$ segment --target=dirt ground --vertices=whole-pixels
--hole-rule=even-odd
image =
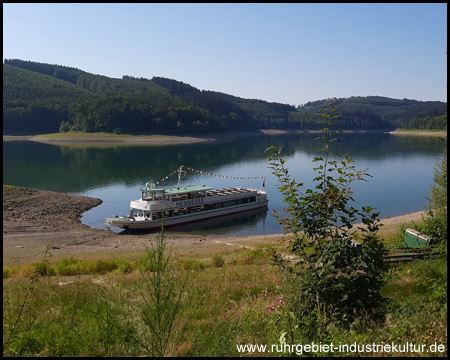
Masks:
[[[72,257],[95,258],[114,255],[127,255],[140,254],[150,245],[150,241],[156,239],[156,234],[118,234],[109,229],[96,229],[82,224],[80,220],[82,213],[100,204],[100,199],[49,191],[4,186],[3,193],[3,266],[8,266],[34,262],[39,260],[44,256],[45,250],[50,250],[52,258],[59,258]],[[250,241],[268,241],[280,239],[284,235],[226,236],[204,236],[196,234],[167,232],[166,239],[168,246],[179,247],[188,247],[209,244],[236,245]],[[386,226],[396,226],[402,223],[421,220],[421,215],[425,212],[418,212],[397,217],[386,219],[381,222]]]
[[[100,199],[49,191],[21,188],[14,188],[6,191],[4,186],[3,199],[3,266],[31,262],[41,259],[46,249],[50,251],[53,258],[68,257],[100,257],[119,252],[126,254],[141,253],[145,248],[150,246],[150,240],[155,240],[158,234],[122,234],[116,233],[109,229],[96,229],[82,224],[80,220],[82,213],[102,203]],[[218,238],[172,232],[165,234],[168,246],[186,246],[211,243],[217,242]]]

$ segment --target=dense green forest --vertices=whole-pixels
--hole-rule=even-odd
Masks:
[[[148,79],[124,75],[121,79],[92,74],[75,68],[15,59],[5,59],[3,66],[3,134],[21,134],[52,133],[61,131],[108,132],[137,134],[160,133],[180,134],[187,133],[203,133],[265,129],[280,129],[311,130],[318,129],[317,122],[322,119],[319,111],[326,99],[313,101],[297,107],[290,105],[253,99],[245,99],[218,92],[201,90],[180,81],[159,77]],[[436,101],[401,100],[377,96],[338,98],[336,102],[341,115],[336,124],[335,129],[358,130],[389,130],[397,128],[446,129],[447,103]]]

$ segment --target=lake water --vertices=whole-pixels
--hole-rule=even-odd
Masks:
[[[104,203],[83,214],[82,222],[93,227],[105,228],[104,217],[128,214],[130,201],[140,198],[139,189],[147,183],[155,183],[163,179],[163,188],[176,185],[176,173],[165,179],[182,165],[201,172],[188,171],[183,184],[204,184],[215,187],[243,186],[260,189],[265,175],[265,189],[268,193],[269,203],[268,211],[261,211],[236,219],[230,219],[201,227],[183,229],[182,231],[226,235],[249,235],[282,233],[280,226],[271,215],[273,209],[279,210],[283,209],[282,197],[276,188],[277,180],[268,166],[266,147],[284,145],[285,152],[293,154],[287,162],[291,177],[304,184],[304,188],[314,188],[316,184],[313,180],[317,173],[312,170],[318,164],[312,162],[321,143],[314,140],[318,134],[285,134],[273,136],[258,136],[242,138],[227,143],[205,143],[163,146],[117,145],[106,147],[62,146],[23,141],[3,142],[3,184],[85,195],[102,199]],[[344,133],[336,135],[340,141],[331,143],[331,152],[350,155],[355,161],[354,165],[360,170],[368,168],[372,177],[366,182],[358,181],[352,186],[357,209],[367,205],[378,209],[381,218],[401,215],[425,209],[435,167],[442,156],[444,142],[435,136],[398,136],[386,134],[372,134]],[[203,175],[202,171],[224,177]]]

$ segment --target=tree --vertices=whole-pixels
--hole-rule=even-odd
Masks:
[[[357,171],[350,157],[330,153],[330,145],[335,139],[330,128],[338,116],[330,117],[337,108],[331,101],[326,101],[326,108],[322,109],[325,120],[319,123],[324,124],[323,135],[315,139],[324,141],[324,147],[319,150],[325,154],[312,160],[320,165],[314,169],[319,175],[313,180],[317,182],[315,189],[302,190],[303,184],[291,179],[286,164],[286,157],[290,155],[282,153],[282,146],[268,148],[275,151],[269,158],[269,165],[279,182],[278,188],[284,197],[284,201],[287,205],[283,211],[277,212],[275,216],[292,238],[289,249],[295,255],[288,260],[275,252],[272,260],[284,270],[289,287],[287,297],[291,315],[297,319],[297,328],[303,331],[304,338],[317,341],[319,331],[326,331],[327,326],[333,323],[346,328],[357,319],[383,319],[382,303],[386,300],[381,296],[380,291],[386,280],[387,268],[383,260],[383,245],[377,235],[380,225],[378,217],[379,212],[373,212],[370,206],[358,210],[351,205],[353,193],[350,187],[353,181],[364,180],[368,175],[367,170]],[[353,224],[360,217],[364,226],[357,227],[361,232],[361,243],[359,247],[354,246],[352,239],[356,232],[353,228]],[[333,159],[339,156],[340,162]]]
[[[61,125],[59,131],[60,133],[64,133],[70,131],[70,123],[68,120],[67,122],[63,121],[62,120]]]
[[[445,144],[444,153],[441,161],[436,164],[434,175],[434,183],[431,187],[427,206],[429,211],[424,219],[423,229],[421,229],[422,232],[433,238],[433,242],[437,245],[440,245],[437,250],[446,254],[447,242],[447,146],[447,138],[444,138]]]
[[[428,200],[429,202],[428,207],[435,210],[446,211],[447,207],[447,138],[444,139],[445,145],[443,156],[440,162],[436,166],[434,174],[434,183],[431,188],[430,193]]]

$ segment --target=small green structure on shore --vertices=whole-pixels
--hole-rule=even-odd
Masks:
[[[432,238],[426,235],[420,233],[416,230],[409,228],[408,227],[405,231],[405,247],[410,248],[417,248],[426,247],[432,244]]]

